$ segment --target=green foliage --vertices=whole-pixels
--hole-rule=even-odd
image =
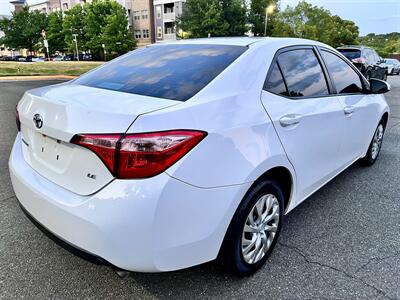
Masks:
[[[65,12],[65,15],[62,26],[63,28],[63,33],[66,45],[68,52],[75,52],[75,44],[73,34],[76,34],[77,36],[78,49],[85,51],[89,49],[86,48],[85,29],[85,13],[81,5],[76,5],[69,10]]]
[[[15,49],[24,48],[32,51],[37,47],[36,45],[41,42],[41,31],[47,28],[47,17],[45,14],[35,11],[30,13],[28,7],[24,7],[19,13],[13,12],[11,19],[2,19],[0,22],[0,30],[4,32],[5,36],[3,37],[1,42],[5,44],[8,47]]]
[[[214,37],[217,36],[234,36],[243,35],[246,31],[246,8],[243,0],[188,0],[186,4],[183,12],[177,23],[180,28],[189,33],[190,37],[207,37],[209,34]]]
[[[359,34],[358,27],[351,21],[341,19],[339,16],[332,16],[330,12],[320,7],[314,6],[302,0],[295,8],[288,7],[277,14],[273,34],[275,36],[306,38],[308,39],[317,40],[335,47],[346,44],[354,44]]]
[[[250,9],[248,18],[251,26],[251,29],[255,36],[263,36],[265,29],[265,24],[266,8],[271,5],[277,7],[278,0],[252,0],[250,5]],[[269,36],[273,33],[275,24],[276,12],[268,16],[267,36]]]
[[[358,41],[360,44],[372,47],[378,52],[381,57],[387,57],[391,54],[396,53],[400,53],[400,32],[394,32],[387,34],[378,34],[378,35],[371,33],[366,36],[358,38]]]
[[[52,53],[56,53],[54,52],[59,51],[63,52],[67,47],[65,40],[65,35],[63,31],[63,16],[62,12],[53,12],[48,15],[48,19],[47,38],[49,45],[49,52]]]
[[[121,54],[130,50],[136,46],[136,43],[132,35],[128,30],[128,22],[126,16],[126,9],[115,1],[107,0],[95,0],[90,4],[85,4],[83,9],[85,13],[85,31],[86,48],[90,49],[95,55],[101,55],[103,52],[102,44],[105,44],[107,52]]]
[[[224,20],[229,24],[226,35],[229,36],[239,36],[243,35],[248,29],[246,24],[247,22],[247,12],[246,5],[244,0],[221,0],[223,15]]]

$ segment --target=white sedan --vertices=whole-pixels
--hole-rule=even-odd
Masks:
[[[21,207],[50,232],[73,246],[103,259],[123,270],[147,272],[171,271],[196,265],[218,258],[226,268],[240,275],[248,275],[259,269],[266,261],[278,239],[284,216],[313,193],[359,159],[365,165],[372,165],[378,158],[390,111],[383,95],[390,89],[389,84],[376,79],[366,80],[348,60],[333,48],[315,41],[283,38],[214,38],[159,44],[131,52],[73,81],[26,92],[17,107],[17,124],[19,129],[9,162],[12,183]]]

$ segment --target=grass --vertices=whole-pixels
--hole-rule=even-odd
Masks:
[[[4,62],[0,61],[0,76],[20,76],[43,75],[74,75],[78,76],[102,64],[102,62],[28,62]]]

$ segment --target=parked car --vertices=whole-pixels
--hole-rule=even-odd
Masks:
[[[368,80],[371,78],[376,78],[381,79],[387,81],[388,70],[387,66],[384,64],[384,60],[378,55],[374,49],[368,47],[362,46],[345,46],[336,49],[341,53],[353,63],[362,73]]]
[[[219,259],[228,270],[247,276],[261,268],[274,248],[281,230],[284,216],[324,185],[356,161],[368,166],[375,163],[379,155],[389,115],[389,108],[382,94],[390,89],[389,83],[376,79],[366,80],[356,68],[336,50],[322,43],[300,39],[270,38],[242,38],[186,40],[177,43],[159,44],[131,52],[71,82],[27,91],[17,106],[16,117],[19,130],[10,156],[9,167],[13,188],[22,208],[50,232],[71,245],[103,259],[123,270],[149,272],[171,271]]]
[[[32,62],[45,62],[46,60],[46,58],[44,57],[32,57]]]
[[[28,55],[26,58],[26,62],[31,62],[37,59],[37,57],[36,56]]]
[[[54,56],[52,59],[52,61],[63,61],[64,60],[64,56],[62,55],[56,55],[58,56]]]
[[[385,59],[385,64],[387,65],[388,69],[388,74],[394,75],[395,74],[400,74],[400,61],[396,59],[388,58]]]
[[[21,62],[25,61],[26,57],[25,57],[21,55],[15,55],[13,58],[14,61],[21,61]]]

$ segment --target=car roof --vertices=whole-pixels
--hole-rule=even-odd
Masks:
[[[361,45],[344,45],[346,46],[342,46],[337,48],[338,50],[347,49],[355,49],[359,50],[366,49],[371,49],[373,48]]]
[[[253,44],[282,44],[282,47],[293,45],[313,45],[328,46],[324,44],[316,41],[304,39],[296,38],[265,37],[249,37],[246,36],[242,37],[220,37],[206,38],[190,39],[186,39],[169,42],[161,42],[152,45],[169,44],[191,44],[214,45],[221,45],[244,46],[249,46]]]

